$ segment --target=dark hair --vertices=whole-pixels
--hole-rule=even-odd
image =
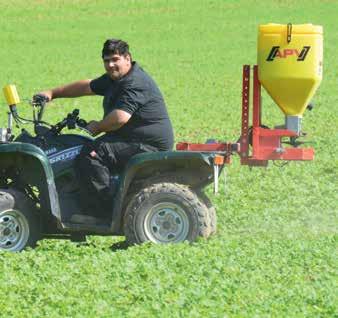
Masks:
[[[132,56],[131,55],[129,51],[129,47],[128,43],[122,40],[118,39],[110,39],[106,40],[103,46],[102,53],[102,58],[106,55],[117,54],[125,56],[128,55]]]

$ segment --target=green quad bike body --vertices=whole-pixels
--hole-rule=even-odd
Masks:
[[[0,146],[0,250],[20,251],[27,247],[34,247],[37,241],[46,237],[67,238],[74,240],[85,240],[85,235],[124,235],[128,244],[137,244],[149,241],[156,243],[175,243],[187,240],[194,241],[199,237],[207,237],[216,231],[216,212],[209,199],[203,192],[204,187],[213,182],[213,153],[182,151],[173,151],[137,154],[131,158],[120,173],[111,176],[111,183],[115,190],[111,203],[108,219],[96,219],[96,222],[72,223],[72,215],[81,213],[79,185],[74,169],[77,157],[83,145],[93,138],[78,134],[62,133],[63,128],[82,128],[86,125],[85,121],[79,118],[79,111],[75,110],[62,121],[53,126],[41,121],[44,105],[41,103],[37,118],[34,114],[34,135],[23,129],[17,137],[10,136],[4,137],[3,128]],[[15,120],[20,117],[12,110]]]

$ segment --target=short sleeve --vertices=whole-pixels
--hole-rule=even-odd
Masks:
[[[109,86],[109,76],[108,78],[107,74],[103,74],[103,75],[91,81],[89,85],[90,85],[91,90],[97,95],[99,95],[104,96],[106,91]]]
[[[131,87],[126,87],[121,90],[121,91],[115,103],[115,105],[114,109],[119,109],[129,113],[131,115],[138,110],[140,106],[144,104],[145,102],[144,96],[142,90],[137,88]]]

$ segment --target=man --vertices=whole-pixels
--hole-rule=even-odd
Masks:
[[[128,44],[122,40],[108,39],[104,44],[102,52],[103,63],[106,73],[93,80],[82,80],[39,93],[45,96],[50,100],[57,98],[70,97],[76,97],[88,95],[98,95],[103,96],[104,117],[101,121],[91,120],[86,128],[95,136],[101,133],[106,133],[94,141],[87,144],[82,148],[76,168],[86,209],[82,214],[94,214],[98,216],[103,216],[102,202],[108,207],[112,191],[110,183],[110,174],[121,169],[132,156],[138,153],[150,151],[164,151],[172,149],[173,143],[173,132],[172,127],[161,92],[153,80],[132,58]]]

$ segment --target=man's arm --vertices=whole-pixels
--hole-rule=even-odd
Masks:
[[[128,122],[131,117],[131,114],[122,110],[118,109],[116,109],[109,113],[103,120],[99,121],[92,121],[88,124],[87,129],[92,132],[93,135],[95,136],[103,132],[108,132],[117,130],[121,127]]]
[[[95,95],[95,93],[91,90],[90,85],[91,79],[84,79],[86,80],[81,80],[68,84],[48,90],[40,92],[39,94],[44,95],[48,97],[50,101],[53,99],[57,98],[72,97],[79,97],[89,95]]]

